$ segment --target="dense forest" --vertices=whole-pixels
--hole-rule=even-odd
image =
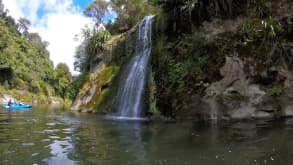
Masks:
[[[72,77],[68,67],[65,63],[60,63],[54,69],[53,63],[50,59],[50,55],[47,49],[49,42],[43,41],[39,34],[29,32],[30,21],[24,18],[21,18],[17,21],[9,15],[9,11],[6,9],[1,0],[0,3],[0,76],[0,92],[1,96],[4,94],[9,94],[14,98],[29,102],[35,102],[50,103],[55,96],[55,100],[63,101],[57,98],[69,98],[70,96],[69,84],[71,83]]]

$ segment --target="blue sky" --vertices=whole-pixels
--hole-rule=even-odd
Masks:
[[[86,25],[93,25],[93,21],[83,15],[83,10],[94,0],[1,0],[5,6],[5,8],[9,10],[9,14],[17,20],[21,17],[27,18],[31,21],[30,32],[35,32],[39,33],[43,40],[47,41],[50,43],[48,47],[50,54],[50,58],[54,63],[55,67],[60,62],[66,63],[69,67],[72,73],[74,74],[73,67],[75,47],[80,44],[73,39],[76,34],[80,34],[81,29]]]
[[[72,1],[74,6],[79,7],[81,10],[82,11],[92,2],[94,1],[92,0],[74,0]],[[40,9],[37,11],[38,16],[41,17],[45,14],[46,14],[46,10],[45,12],[42,8],[38,8]]]
[[[84,9],[92,2],[94,1],[92,0],[73,0],[73,3],[78,6],[82,9]]]

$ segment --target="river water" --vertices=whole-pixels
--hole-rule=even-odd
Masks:
[[[30,111],[17,111],[1,110],[0,117],[0,164],[7,165],[37,165],[41,164],[64,165],[78,164],[85,165],[198,165],[250,165],[254,164],[289,165],[293,164],[293,120],[289,119],[276,122],[264,121],[253,121],[221,123],[195,122],[159,123],[161,122],[151,123],[143,122],[107,120],[92,114],[75,114],[62,109],[46,108],[35,108]]]

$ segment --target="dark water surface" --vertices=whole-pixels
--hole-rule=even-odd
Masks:
[[[91,164],[100,165],[251,165],[255,164],[288,165],[293,165],[293,120],[289,119],[277,122],[267,122],[263,121],[253,122],[241,122],[210,124],[206,123],[179,122],[170,124],[162,123],[129,122],[121,121],[106,120],[91,114],[76,114],[59,110],[47,108],[36,108],[31,111],[15,111],[1,110],[0,117],[0,165],[27,165],[40,164],[65,165],[78,164],[87,165]]]

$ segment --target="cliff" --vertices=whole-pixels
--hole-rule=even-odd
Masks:
[[[207,19],[197,20],[192,19],[191,29],[181,23],[184,18],[184,14],[179,11],[176,13],[178,19],[174,20],[170,15],[167,10],[158,16],[155,33],[159,33],[153,45],[155,45],[152,64],[156,85],[156,100],[159,110],[165,115],[179,118],[220,119],[269,118],[276,118],[293,115],[292,103],[292,65],[293,35],[292,26],[293,6],[292,1],[282,1],[266,1],[263,5],[263,13],[258,13],[256,9],[258,6],[247,5],[248,2],[238,2],[238,7],[237,11],[226,11],[225,4],[221,4],[223,8],[217,8],[219,14],[213,15],[213,12]],[[231,9],[235,8],[234,0],[230,5]],[[197,23],[196,28],[192,28]],[[204,10],[203,5],[200,9]]]
[[[167,3],[161,6],[162,12],[156,16],[153,26],[152,61],[148,84],[148,93],[145,99],[148,104],[147,114],[159,113],[162,115],[176,118],[219,119],[279,118],[293,115],[293,77],[292,73],[293,51],[293,2],[289,0],[275,1],[271,0],[265,1],[239,1],[223,0],[223,4],[216,1],[196,1],[192,8],[186,12],[181,3],[177,4]],[[98,59],[93,68],[73,105],[72,110],[86,112],[113,113],[114,100],[117,94],[117,88],[121,73],[134,51],[136,38],[135,26],[131,31],[112,39],[108,44],[108,50],[96,55]]]

